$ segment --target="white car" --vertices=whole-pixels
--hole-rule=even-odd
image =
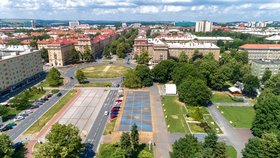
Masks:
[[[104,114],[106,116],[110,113],[107,111],[105,111]]]
[[[25,114],[29,115],[30,114],[34,112],[31,110],[25,110]]]
[[[22,116],[16,116],[16,118],[14,118],[14,122],[19,121],[24,119],[24,117]]]

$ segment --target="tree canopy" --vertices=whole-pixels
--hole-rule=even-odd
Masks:
[[[7,134],[3,133],[1,133],[0,136],[0,157],[7,158],[12,158],[12,156],[14,153],[14,149],[12,147],[13,143],[12,145],[12,142]]]
[[[76,77],[79,83],[84,83],[86,79],[86,77],[83,71],[79,69],[78,71],[77,69],[76,76]]]
[[[271,89],[274,94],[276,95],[280,95],[280,73],[277,74],[273,76],[268,80],[265,82],[265,88]]]
[[[62,82],[60,75],[61,75],[59,71],[55,68],[51,68],[47,75],[46,80],[49,84],[49,86],[54,87],[59,86]]]

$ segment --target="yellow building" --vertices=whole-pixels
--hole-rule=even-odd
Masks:
[[[3,49],[3,47],[0,51],[0,92],[11,91],[16,88],[29,82],[33,79],[39,77],[40,75],[43,71],[43,65],[40,52],[37,50],[15,49],[17,48],[11,49]],[[21,46],[15,46],[19,48]]]

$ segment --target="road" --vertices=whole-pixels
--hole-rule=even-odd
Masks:
[[[97,152],[99,143],[101,138],[102,137],[105,126],[108,120],[109,115],[105,116],[104,113],[106,111],[110,111],[110,110],[114,104],[116,98],[118,94],[118,90],[111,90],[108,95],[97,117],[95,122],[94,123],[85,140],[86,148],[85,152],[83,153],[81,157],[84,158],[90,158],[94,157]],[[118,80],[117,82],[119,82]]]

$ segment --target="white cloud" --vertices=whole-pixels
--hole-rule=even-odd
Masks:
[[[263,4],[259,6],[259,9],[280,9],[280,3],[266,3],[268,4]]]

